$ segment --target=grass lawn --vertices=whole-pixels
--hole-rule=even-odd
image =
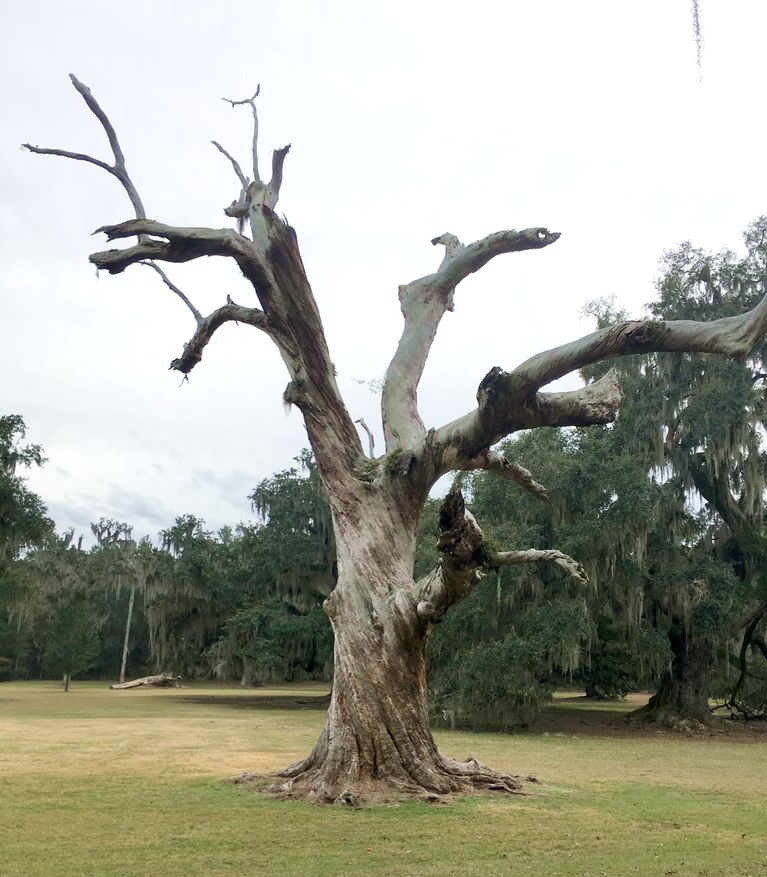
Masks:
[[[206,875],[392,875],[516,875],[597,877],[601,875],[767,877],[767,733],[748,729],[691,738],[625,728],[620,715],[637,702],[598,708],[578,698],[557,698],[536,731],[513,735],[438,733],[440,747],[457,758],[470,754],[501,769],[539,776],[544,783],[533,797],[477,797],[449,805],[412,804],[356,811],[273,801],[226,781],[241,771],[272,771],[307,753],[320,731],[324,713],[306,701],[325,692],[321,687],[250,690],[193,686],[177,690],[109,691],[104,683],[75,683],[67,695],[52,683],[7,683],[0,686],[0,873],[1,877],[51,875],[112,875],[164,877]]]

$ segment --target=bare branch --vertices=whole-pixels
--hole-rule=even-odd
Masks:
[[[137,263],[146,266],[157,272],[167,287],[177,295],[185,303],[192,313],[198,326],[203,322],[203,318],[201,314],[195,307],[189,299],[168,277],[162,269],[151,261],[142,261]]]
[[[70,73],[70,80],[91,111],[97,118],[101,124],[106,134],[114,156],[114,165],[110,165],[89,155],[57,149],[34,147],[29,144],[21,144],[30,152],[43,155],[53,155],[90,163],[102,168],[117,178],[125,190],[134,208],[136,219],[142,219],[146,217],[146,213],[140,197],[127,171],[124,156],[114,129],[109,119],[93,96],[89,88],[78,80],[74,75]]]
[[[136,219],[114,225],[100,227],[93,234],[104,232],[109,240],[121,239],[138,235],[150,235],[166,239],[162,241],[145,238],[132,247],[122,250],[114,249],[93,254],[88,258],[97,267],[115,274],[138,262],[155,259],[172,262],[187,262],[203,256],[228,256],[234,258],[248,277],[257,270],[266,271],[251,241],[231,229],[218,229],[169,226],[149,219]]]
[[[254,123],[252,143],[252,157],[253,177],[255,182],[261,182],[258,165],[258,144],[259,124],[257,108],[255,101],[260,93],[260,83],[253,96],[242,100],[233,100],[226,98],[222,99],[233,107],[246,104],[251,107]]]
[[[546,488],[534,480],[530,471],[515,461],[511,461],[502,454],[491,450],[485,450],[473,458],[464,466],[464,470],[480,470],[487,471],[513,481],[546,504],[550,505],[550,499]]]
[[[471,468],[471,461],[487,451],[489,447],[517,430],[545,426],[574,426],[613,422],[624,397],[615,373],[612,369],[600,379],[575,391],[555,393],[536,393],[529,399],[520,401],[515,394],[508,391],[508,374],[495,367],[485,376],[478,391],[478,408],[433,432],[432,445],[436,452],[434,478],[452,470]]]
[[[455,488],[446,495],[440,510],[440,526],[441,534],[438,545],[442,558],[438,567],[415,584],[414,595],[418,616],[426,623],[438,623],[450,607],[468,595],[481,579],[485,571],[515,564],[546,562],[557,564],[580,583],[586,583],[588,579],[583,567],[568,555],[554,549],[500,552],[489,553],[484,534],[474,518],[466,508],[461,491]]]
[[[626,321],[590,334],[570,343],[535,355],[513,370],[508,377],[510,387],[518,397],[523,398],[549,383],[587,365],[623,355],[656,352],[684,352],[724,354],[741,358],[747,356],[767,332],[767,294],[759,304],[749,312],[738,316],[719,319],[709,323],[686,320],[664,321]]]
[[[374,435],[367,425],[363,418],[359,418],[353,422],[360,424],[366,433],[368,437],[369,445],[369,458],[374,459],[376,454],[374,453],[375,447]]]
[[[88,107],[97,118],[103,127],[109,141],[115,161],[115,167],[125,167],[125,159],[115,131],[110,121],[98,103],[93,96],[89,88],[78,80],[73,74],[69,74],[70,79],[74,87],[83,98]]]
[[[230,161],[243,189],[246,189],[249,184],[249,180],[244,174],[238,162],[221,144],[214,140],[210,142]]]
[[[528,409],[528,422],[531,426],[584,426],[614,422],[624,397],[615,371],[611,369],[601,378],[577,390],[557,393],[536,393]]]
[[[285,159],[292,145],[288,143],[286,146],[279,149],[274,150],[272,158],[272,176],[269,183],[266,188],[263,204],[272,209],[276,208],[283,179],[283,168]]]
[[[264,206],[274,210],[277,204],[283,177],[283,167],[286,155],[290,149],[290,144],[280,149],[274,150],[272,158],[272,175],[268,184],[263,183],[260,176],[258,162],[258,146],[259,120],[255,101],[260,92],[260,84],[253,96],[242,100],[223,99],[233,107],[241,105],[249,105],[252,111],[254,123],[252,146],[253,182],[248,181],[235,159],[216,141],[211,142],[230,160],[241,185],[240,197],[223,210],[226,215],[238,219],[238,231],[242,232],[245,220],[250,216],[253,239],[260,240],[262,236],[258,230],[262,225],[260,213],[256,208]]]
[[[426,433],[417,408],[417,390],[434,337],[445,311],[453,309],[453,293],[458,283],[499,254],[542,248],[554,243],[560,235],[543,228],[532,228],[521,231],[513,230],[494,233],[481,240],[465,246],[453,235],[447,233],[433,239],[431,243],[445,245],[445,255],[438,271],[400,287],[399,296],[405,323],[397,349],[387,371],[382,401],[382,407],[387,450],[397,447],[415,447]]]
[[[114,168],[106,163],[89,155],[52,148],[41,148],[24,142],[21,147],[35,154],[44,155],[51,155],[58,156],[80,161],[91,163],[101,168],[111,174],[114,174]]]
[[[519,564],[540,563],[553,563],[563,569],[573,578],[582,584],[588,583],[588,577],[582,565],[569,556],[557,550],[549,549],[541,550],[529,549],[517,551],[499,552],[491,556],[488,561],[488,565],[492,568]]]
[[[639,321],[625,322],[603,329],[570,343],[536,355],[508,373],[494,367],[485,377],[478,388],[478,409],[434,432],[435,445],[446,451],[440,473],[462,467],[468,459],[517,429],[538,426],[584,425],[608,422],[614,419],[623,398],[615,376],[610,373],[599,381],[571,393],[537,393],[540,387],[587,365],[623,355],[662,352],[718,353],[741,358],[746,357],[767,332],[767,294],[756,307],[747,313],[706,323],[694,321]]]
[[[261,310],[237,305],[233,303],[227,303],[199,322],[197,329],[191,339],[185,346],[182,355],[171,362],[169,369],[177,370],[186,375],[201,361],[203,352],[216,330],[225,323],[234,321],[249,324],[268,333],[265,315]]]

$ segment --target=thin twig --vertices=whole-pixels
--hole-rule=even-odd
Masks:
[[[161,268],[151,261],[143,260],[137,263],[151,268],[157,272],[167,287],[177,295],[185,303],[192,313],[198,326],[203,322],[203,317],[183,291],[172,282]]]
[[[233,107],[246,104],[251,107],[254,121],[254,129],[252,141],[252,154],[254,181],[261,182],[258,167],[258,141],[259,125],[258,114],[255,101],[260,93],[260,83],[253,96],[242,100],[234,100],[226,98],[221,98]]]
[[[214,140],[210,142],[230,161],[235,172],[243,188],[246,189],[249,183],[240,166],[236,159],[219,143]]]

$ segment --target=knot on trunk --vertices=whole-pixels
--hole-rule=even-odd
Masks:
[[[484,536],[474,516],[466,510],[464,498],[459,488],[452,488],[445,498],[440,510],[439,524],[441,535],[438,541],[438,548],[452,565],[463,566],[474,559],[481,551],[484,544]]]
[[[480,383],[477,392],[477,399],[479,408],[483,409],[489,406],[498,396],[502,389],[502,383],[507,374],[499,367],[493,367],[485,376]]]

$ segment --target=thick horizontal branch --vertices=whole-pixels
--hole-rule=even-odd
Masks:
[[[543,426],[580,426],[608,423],[615,419],[624,396],[613,369],[600,379],[577,390],[557,393],[535,393],[530,398],[520,401],[515,393],[509,391],[509,375],[496,367],[484,377],[478,392],[478,408],[433,432],[431,444],[435,451],[435,479],[452,470],[472,468],[472,461],[488,452],[489,447],[515,431]]]
[[[521,398],[553,381],[585,366],[623,355],[656,352],[682,352],[722,354],[738,357],[746,357],[767,333],[767,294],[753,310],[739,316],[723,318],[709,323],[686,320],[664,321],[627,321],[595,332],[569,343],[535,355],[509,373],[509,383]]]
[[[245,323],[268,332],[264,313],[260,309],[244,307],[230,302],[211,313],[208,317],[201,320],[193,336],[185,346],[182,355],[171,362],[169,368],[187,374],[201,361],[203,352],[216,330],[225,323],[230,322]]]
[[[584,426],[610,423],[615,420],[624,397],[615,371],[611,369],[601,378],[577,390],[555,393],[536,393],[526,412],[529,418],[529,426],[549,426],[553,427],[572,426]]]
[[[146,260],[156,260],[180,263],[190,261],[203,256],[226,256],[234,258],[242,269],[245,262],[252,267],[257,255],[250,240],[231,229],[218,229],[169,226],[149,219],[138,219],[99,228],[94,233],[106,233],[108,241],[140,235],[149,235],[166,239],[161,241],[144,238],[132,247],[122,250],[114,249],[93,254],[88,258],[97,268],[106,270],[113,274],[120,273],[133,264]]]
[[[644,321],[624,322],[601,330],[570,343],[533,356],[510,373],[494,367],[480,383],[477,395],[478,408],[466,415],[434,432],[433,445],[442,452],[441,465],[434,467],[436,475],[465,465],[468,460],[515,430],[539,426],[585,425],[609,422],[615,418],[623,396],[613,373],[579,390],[568,393],[539,393],[539,388],[584,366],[623,355],[662,352],[716,353],[746,358],[767,332],[767,294],[756,307],[743,315],[725,318],[708,323],[692,321]]]
[[[444,244],[448,241],[446,256],[437,274],[440,288],[450,290],[470,274],[476,272],[493,258],[502,254],[544,248],[556,242],[561,236],[559,232],[551,232],[543,226],[521,230],[509,230],[496,232],[480,240],[465,246],[456,246],[457,239],[450,235],[443,235],[432,240],[433,244]]]
[[[426,432],[417,409],[417,390],[431,346],[444,313],[453,309],[454,288],[470,274],[478,270],[494,257],[506,253],[543,248],[555,242],[560,236],[541,227],[522,230],[501,231],[465,246],[453,235],[447,233],[433,239],[432,244],[445,246],[445,255],[439,269],[434,273],[418,279],[400,288],[399,296],[405,323],[397,349],[387,370],[382,401],[382,408],[387,451],[397,447],[415,447]]]
[[[549,549],[529,549],[516,551],[498,552],[488,558],[488,567],[493,568],[520,564],[541,563],[552,563],[563,569],[573,578],[585,585],[588,581],[588,577],[582,565],[571,557],[557,550]]]

